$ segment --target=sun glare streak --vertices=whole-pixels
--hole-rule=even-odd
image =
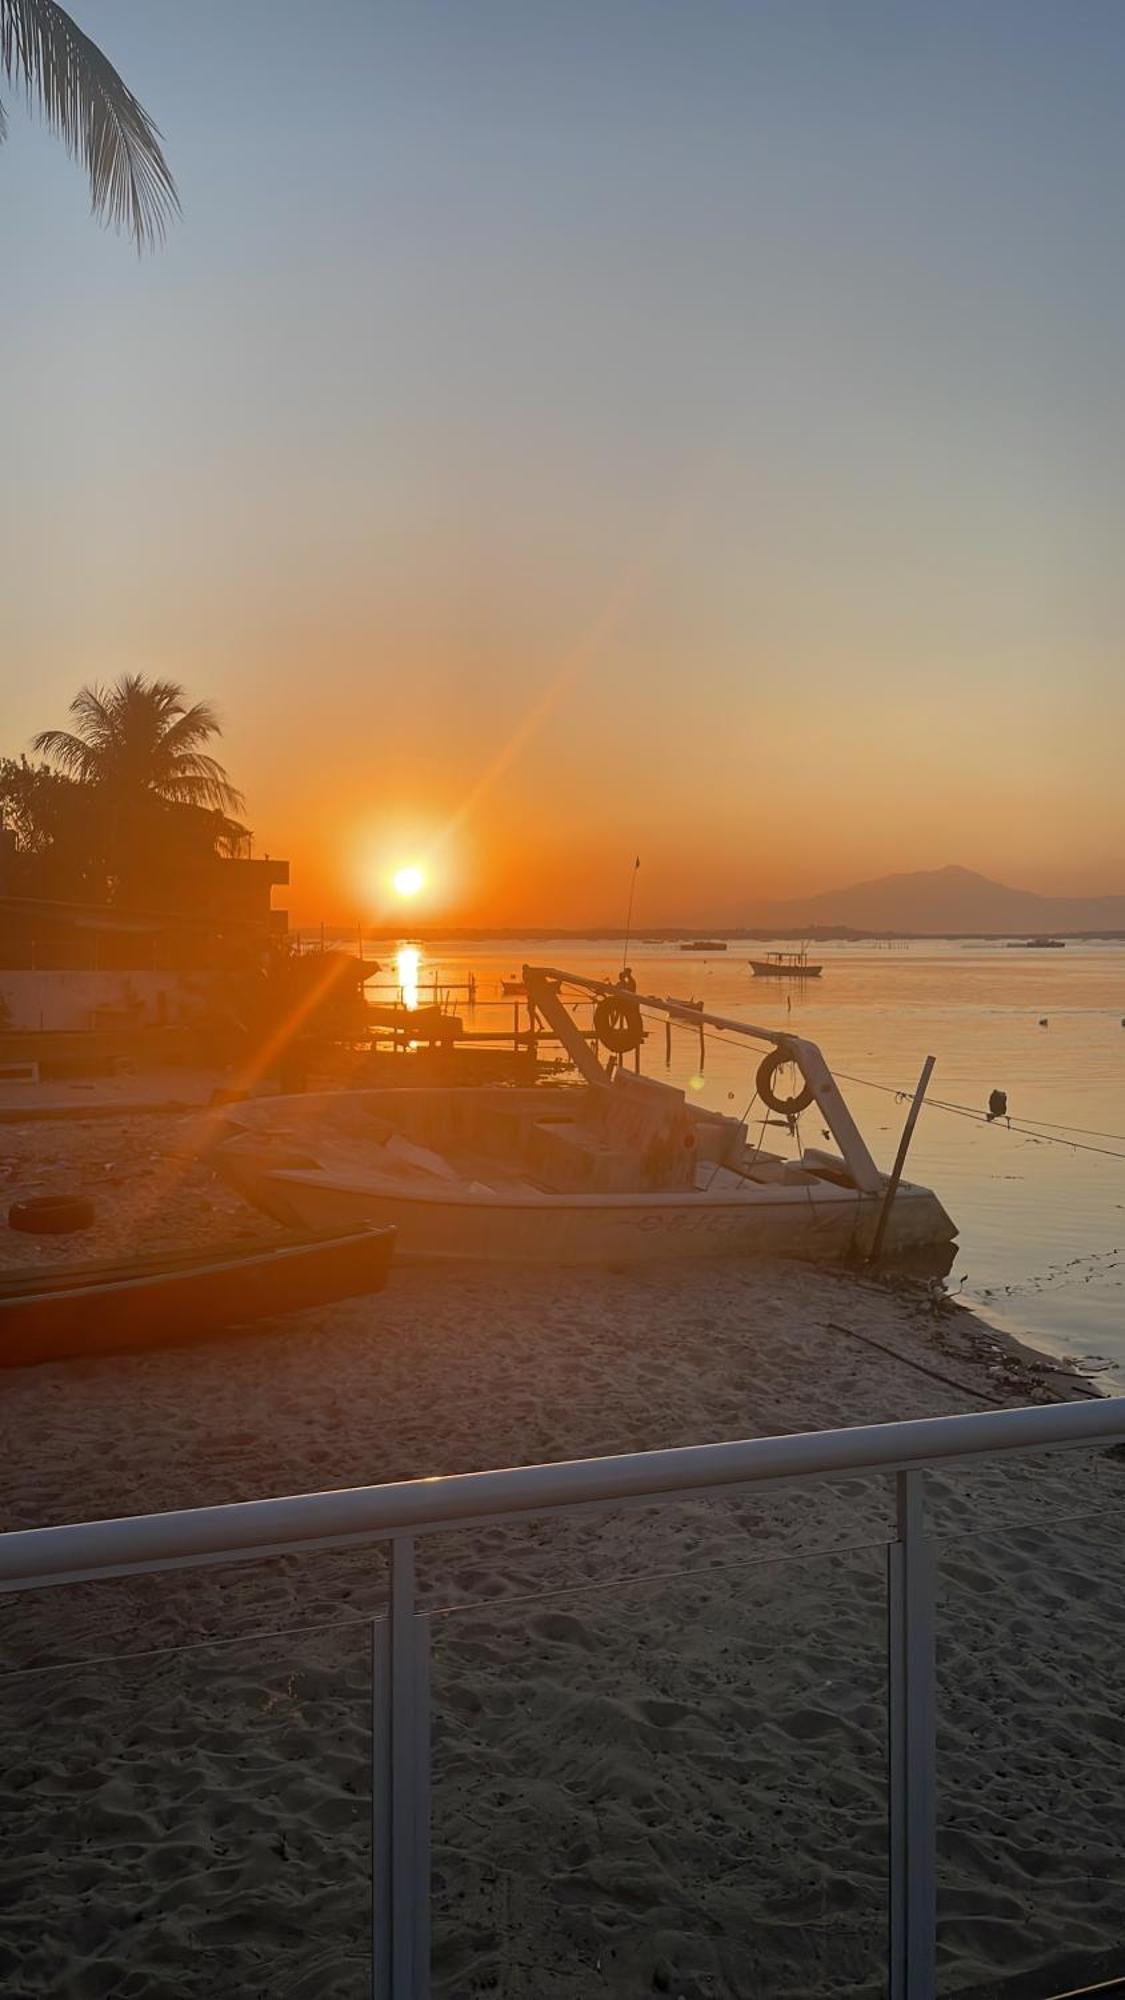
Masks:
[[[446,841],[470,815],[563,698],[609,643],[626,614],[636,605],[671,540],[695,511],[703,496],[705,481],[701,478],[684,495],[643,548],[627,566],[602,607],[575,645],[565,654],[553,678],[515,726],[510,735],[445,826],[442,837]],[[708,454],[703,470],[710,470],[718,453]]]

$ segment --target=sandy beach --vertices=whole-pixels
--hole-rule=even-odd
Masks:
[[[423,1548],[422,1601],[433,1615],[435,1992],[444,1998],[671,1994],[706,2000],[880,1993],[885,1919],[883,1580],[889,1486],[855,1481],[437,1539]],[[6,1528],[470,1469],[950,1412],[1056,1394],[1061,1383],[967,1314],[911,1291],[793,1265],[732,1263],[618,1274],[395,1270],[386,1292],[190,1348],[17,1371],[2,1376]],[[13,1995],[361,1995],[366,1989],[370,1919],[370,1620],[384,1601],[382,1557],[355,1552],[25,1595],[5,1602],[1,1693],[6,1839],[0,1870],[0,1992]],[[1111,1784],[1121,1740],[1118,1511],[1125,1468],[1101,1451],[932,1478],[932,1515],[942,1540],[941,1769],[942,1992],[1034,2000],[1112,1970],[1125,1922],[1124,1812]],[[268,1235],[185,1144],[185,1125],[151,1115],[6,1129],[9,1193],[97,1183],[98,1226],[64,1254],[95,1256],[129,1243]],[[28,1241],[1,1232],[5,1262],[27,1261]]]

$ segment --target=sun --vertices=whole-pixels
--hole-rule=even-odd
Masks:
[[[393,887],[397,895],[405,899],[413,898],[424,886],[425,878],[423,870],[414,865],[400,867],[393,877]]]

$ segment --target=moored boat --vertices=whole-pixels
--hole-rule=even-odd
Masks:
[[[754,977],[795,978],[799,979],[821,976],[823,969],[822,964],[809,962],[806,949],[795,952],[780,951],[768,953],[762,958],[749,960]]]
[[[875,1165],[821,1053],[812,1043],[565,973],[528,967],[524,979],[536,1008],[567,1047],[583,1081],[549,1089],[388,1090],[254,1100],[231,1108],[232,1137],[213,1155],[217,1168],[246,1196],[287,1225],[321,1229],[393,1223],[400,1257],[577,1265],[754,1253],[832,1261],[868,1254],[888,1192],[888,1178]],[[622,1039],[630,1021],[651,1008],[698,1031],[707,1023],[769,1044],[756,1076],[759,1098],[790,1130],[813,1103],[840,1152],[805,1147],[789,1160],[752,1139],[744,1122],[690,1102],[682,1091],[624,1069],[604,1070],[561,1000],[563,984],[601,997],[606,1032]],[[947,1266],[956,1229],[932,1190],[901,1181],[887,1214],[886,1247],[891,1254],[929,1250]],[[799,1086],[789,1098],[779,1093],[777,1078],[791,1064]]]
[[[0,1366],[7,1367],[180,1344],[251,1322],[382,1289],[395,1243],[393,1229],[363,1221],[341,1234],[303,1236],[259,1246],[176,1253],[162,1252],[126,1260],[9,1273],[0,1283]]]
[[[728,948],[727,940],[707,939],[698,939],[687,942],[681,942],[679,949],[685,952],[725,952]]]

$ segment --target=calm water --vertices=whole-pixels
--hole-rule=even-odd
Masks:
[[[768,1026],[788,1026],[822,1045],[877,1161],[889,1168],[907,1107],[872,1084],[912,1091],[927,1053],[937,1057],[930,1095],[984,1111],[992,1088],[1005,1089],[1012,1118],[1092,1128],[1072,1137],[1105,1152],[1086,1151],[931,1108],[922,1112],[907,1173],[933,1186],[960,1228],[960,1249],[949,1287],[1014,1332],[1026,1333],[1056,1353],[1112,1362],[1114,1378],[1125,1374],[1125,946],[1081,943],[1045,952],[928,941],[892,948],[830,944],[815,949],[825,968],[821,979],[788,988],[752,978],[747,944],[707,957],[637,944],[629,953],[641,991],[703,999],[709,1009]],[[605,945],[537,942],[420,949],[421,985],[477,979],[476,1027],[511,1019],[511,1002],[500,1002],[500,982],[528,960],[606,977],[620,965],[620,953]],[[663,1029],[657,1024],[642,1058],[647,1071],[696,1090],[700,1102],[728,1112],[746,1110],[760,1053],[749,1045],[709,1043],[701,1075],[697,1036],[676,1030],[671,1070],[665,1070]],[[805,1142],[820,1143],[815,1110],[802,1121]],[[773,1132],[770,1143],[782,1150],[786,1135]]]

